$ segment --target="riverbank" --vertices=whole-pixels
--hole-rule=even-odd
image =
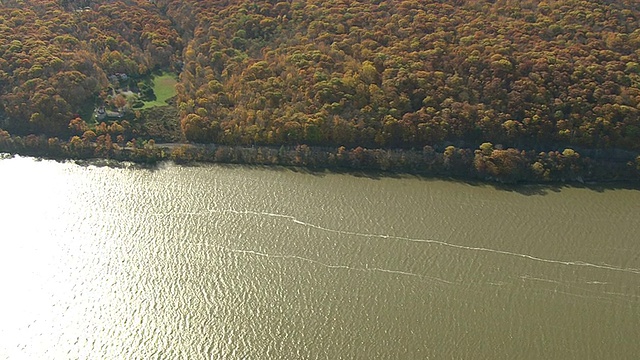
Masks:
[[[504,149],[489,143],[482,144],[478,149],[458,148],[453,146],[439,147],[426,146],[421,150],[349,148],[311,147],[306,145],[274,147],[266,146],[237,146],[167,143],[158,145],[153,141],[130,141],[125,144],[112,142],[110,137],[99,137],[91,141],[74,137],[68,143],[55,138],[31,135],[24,137],[14,136],[2,131],[0,135],[0,152],[55,159],[105,159],[153,165],[161,161],[172,161],[178,164],[200,163],[214,163],[291,166],[308,168],[314,170],[353,171],[378,172],[392,174],[402,173],[433,177],[439,177],[510,184],[525,183],[550,183],[621,182],[638,183],[640,179],[640,156],[634,153],[609,150],[580,150],[568,149],[545,151]]]

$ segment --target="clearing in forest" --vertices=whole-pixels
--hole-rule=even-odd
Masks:
[[[168,105],[166,101],[176,95],[175,85],[177,84],[176,75],[172,73],[164,73],[161,75],[155,76],[153,80],[153,90],[156,96],[156,100],[152,101],[145,102],[143,109],[155,107],[160,106],[166,106]]]

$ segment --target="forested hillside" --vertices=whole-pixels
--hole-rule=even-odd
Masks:
[[[19,132],[32,132],[58,136],[68,134],[70,121],[86,106],[92,107],[100,98],[107,99],[106,89],[110,86],[108,76],[119,72],[134,77],[147,74],[154,68],[168,67],[181,56],[182,40],[170,21],[154,6],[146,1],[113,2],[109,1],[95,1],[1,0],[0,5],[0,128],[6,127]]]
[[[601,1],[557,0],[467,0],[445,1],[390,0],[290,0],[286,1],[252,0],[61,1],[0,0],[0,126],[15,131],[60,136],[69,134],[69,124],[85,105],[108,101],[109,76],[121,73],[143,78],[155,69],[179,71],[176,104],[184,140],[228,144],[294,145],[298,144],[379,148],[416,148],[453,144],[474,149],[485,142],[523,149],[560,149],[567,147],[639,150],[640,142],[640,2],[633,0]]]
[[[567,144],[586,147],[637,149],[640,144],[639,100],[640,3],[633,0],[607,1],[483,1],[479,0],[439,1],[162,1],[158,2],[183,30],[194,33],[184,52],[185,66],[179,91],[182,126],[189,140],[237,143],[293,144],[297,143],[379,147],[417,147],[449,141],[474,145],[486,141],[525,148]]]

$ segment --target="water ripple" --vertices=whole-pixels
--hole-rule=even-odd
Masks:
[[[200,243],[201,246],[213,247],[227,251],[232,253],[257,256],[274,259],[291,259],[303,261],[331,269],[340,269],[353,271],[370,272],[377,272],[397,275],[414,277],[441,282],[451,285],[456,285],[455,283],[439,278],[427,276],[406,271],[397,270],[366,266],[364,267],[356,267],[345,265],[339,265],[329,264],[316,260],[296,255],[276,254],[271,254],[254,250],[242,249],[235,249],[217,245],[213,245],[204,243]]]
[[[487,252],[491,253],[517,257],[540,262],[570,266],[591,267],[606,270],[623,272],[636,274],[640,274],[640,269],[632,268],[624,268],[606,264],[599,264],[586,262],[578,260],[559,260],[542,258],[526,254],[490,248],[459,245],[433,239],[422,239],[383,234],[376,234],[356,232],[329,228],[302,221],[290,215],[265,212],[247,211],[240,211],[232,209],[225,209],[223,210],[211,210],[211,212],[242,214],[273,217],[287,219],[296,224],[324,231],[343,235],[347,235],[371,238],[390,239],[410,242],[434,244],[462,250]]]

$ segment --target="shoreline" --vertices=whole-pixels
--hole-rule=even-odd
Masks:
[[[599,192],[619,189],[636,190],[640,191],[640,181],[632,179],[620,179],[589,181],[575,181],[563,180],[539,182],[529,181],[522,181],[515,183],[507,183],[498,181],[435,175],[400,172],[393,172],[378,170],[361,170],[346,168],[314,168],[292,165],[236,163],[210,162],[195,161],[186,163],[178,163],[170,159],[162,160],[153,163],[101,158],[66,158],[7,153],[0,151],[0,160],[10,159],[15,157],[30,158],[40,161],[44,160],[54,161],[63,163],[67,162],[84,168],[88,166],[146,170],[155,170],[161,168],[164,163],[176,166],[207,166],[240,167],[271,169],[275,171],[285,170],[317,176],[321,176],[329,174],[338,174],[377,180],[388,178],[389,179],[415,178],[426,181],[448,181],[462,183],[474,186],[491,186],[500,190],[517,192],[526,195],[543,195],[550,191],[558,191],[564,188],[584,188]]]
[[[125,147],[112,143],[79,142],[72,139],[67,143],[60,140],[31,135],[23,138],[18,136],[0,137],[0,152],[16,155],[64,161],[102,161],[131,162],[143,166],[153,166],[167,160],[179,165],[203,163],[272,166],[302,169],[312,172],[329,171],[338,173],[369,174],[375,177],[390,177],[406,175],[490,184],[501,186],[578,184],[582,186],[612,184],[640,185],[640,155],[624,151],[625,157],[609,158],[581,156],[578,151],[572,150],[542,152],[511,149],[471,149],[448,146],[442,151],[426,145],[422,150],[346,148],[320,147],[303,145],[291,146],[234,146],[207,144],[173,143],[156,144],[153,140],[141,142],[129,142]]]

